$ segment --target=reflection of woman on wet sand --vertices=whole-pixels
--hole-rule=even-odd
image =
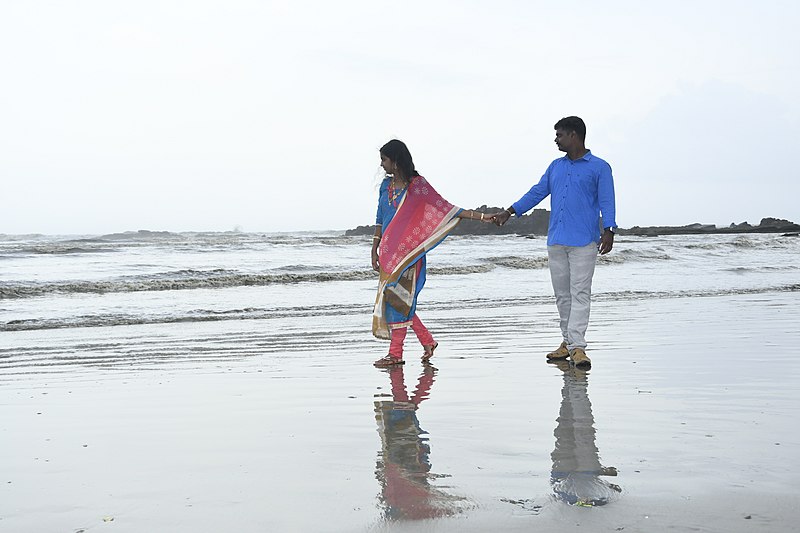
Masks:
[[[562,403],[554,434],[556,438],[555,448],[551,455],[553,463],[551,475],[551,485],[557,498],[571,505],[594,506],[607,504],[621,490],[619,486],[601,480],[598,476],[617,476],[616,468],[601,466],[595,441],[594,420],[587,391],[588,385],[588,373],[561,360],[557,365],[564,373],[564,385],[562,389]]]
[[[435,369],[429,365],[424,368],[413,395],[409,398],[404,382],[403,367],[396,366],[386,370],[391,380],[392,397],[377,396],[374,403],[376,419],[382,443],[376,468],[376,476],[382,487],[380,499],[385,508],[385,517],[390,520],[414,520],[440,517],[454,514],[457,510],[454,503],[461,499],[450,495],[432,486],[429,457],[430,450],[425,431],[421,429],[416,414],[419,404],[427,398],[435,377]]]

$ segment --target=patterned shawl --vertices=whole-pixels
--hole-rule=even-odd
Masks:
[[[385,307],[388,303],[401,312],[410,313],[416,298],[416,268],[411,268],[429,251],[439,244],[457,224],[460,220],[457,216],[461,209],[444,200],[423,177],[417,176],[412,179],[395,215],[383,233],[379,250],[380,278],[373,316],[373,333],[377,338],[390,339],[390,328],[385,319]]]

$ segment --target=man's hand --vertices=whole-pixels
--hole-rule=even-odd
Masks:
[[[501,226],[505,224],[510,218],[512,213],[508,209],[495,214],[491,216],[496,226]]]
[[[497,224],[496,220],[496,216],[502,212],[496,212],[494,213],[485,213],[485,217],[483,221],[488,223],[492,223]]]
[[[607,228],[602,234],[598,248],[600,255],[604,255],[608,253],[612,250],[613,246],[614,237],[614,233]]]

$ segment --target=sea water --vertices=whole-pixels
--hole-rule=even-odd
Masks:
[[[797,362],[800,238],[770,234],[641,237],[617,236],[613,252],[597,259],[592,315],[587,338],[594,365],[589,374],[546,364],[543,355],[560,341],[543,236],[451,236],[429,254],[429,276],[417,309],[439,342],[433,369],[419,364],[420,347],[409,341],[403,380],[372,367],[371,362],[386,353],[386,342],[373,339],[369,328],[378,276],[370,268],[371,237],[348,237],[339,232],[284,234],[138,232],[103,236],[0,236],[0,462],[0,529],[12,531],[87,530],[110,519],[118,531],[391,531],[396,511],[417,501],[389,501],[387,460],[394,446],[380,416],[399,390],[426,393],[410,435],[421,451],[424,496],[450,508],[437,522],[399,523],[397,530],[436,531],[618,531],[791,529],[800,446],[795,427],[800,366]],[[580,458],[578,439],[591,462],[618,470],[598,499],[610,503],[587,509],[559,496],[583,489],[563,480],[563,455]]]
[[[200,328],[198,324],[230,324],[261,320],[250,347],[246,336],[238,343],[240,353],[291,349],[309,342],[330,343],[346,338],[354,342],[369,342],[370,318],[378,276],[370,267],[371,238],[332,232],[264,234],[246,233],[175,233],[142,231],[102,236],[0,236],[0,357],[0,365],[24,366],[47,359],[54,353],[81,355],[104,353],[111,361],[126,363],[125,357],[100,343],[88,351],[63,343],[64,339],[110,338],[119,333],[146,338],[170,324],[224,336],[227,329]],[[800,291],[800,237],[775,234],[741,234],[644,237],[618,236],[612,253],[598,258],[593,291],[595,302],[636,300]],[[435,310],[447,314],[457,328],[469,328],[458,321],[464,310],[487,306],[512,311],[515,307],[534,305],[554,313],[544,236],[451,236],[428,254],[428,282],[419,299],[419,315]],[[192,358],[192,351],[209,340],[187,338],[184,346],[179,339],[159,351],[159,357]],[[27,364],[16,357],[24,346]]]

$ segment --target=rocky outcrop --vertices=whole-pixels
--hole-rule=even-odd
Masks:
[[[758,226],[752,226],[748,222],[734,223],[727,227],[718,228],[714,225],[707,225],[696,223],[683,226],[656,226],[644,227],[634,226],[628,229],[619,228],[619,233],[623,235],[642,235],[646,236],[692,234],[725,234],[748,233],[791,233],[800,231],[800,225],[784,219],[768,218],[763,218]]]
[[[128,231],[120,233],[115,233],[103,235],[96,238],[101,240],[110,241],[143,240],[144,239],[150,240],[167,239],[184,238],[178,234],[167,231],[137,230],[139,231]]]
[[[505,224],[499,227],[494,224],[473,220],[463,219],[450,234],[454,235],[494,235],[511,234],[534,235],[546,235],[549,222],[549,211],[545,209],[534,209],[531,213],[518,217],[514,216]],[[374,233],[375,225],[370,226],[361,226],[346,231],[345,235],[349,236],[360,235],[370,235]],[[473,210],[489,214],[500,212],[504,208],[482,206]]]
[[[695,234],[758,233],[776,233],[795,234],[800,231],[800,225],[788,220],[768,217],[762,219],[758,226],[754,226],[745,221],[738,224],[734,223],[727,227],[718,227],[712,224],[695,223],[683,226],[657,226],[622,228],[617,229],[620,235],[640,235],[645,236]],[[531,235],[547,235],[550,212],[545,209],[534,209],[531,213],[520,217],[513,216],[504,226],[499,227],[493,224],[489,224],[471,220],[464,220],[453,230],[452,235],[495,235],[508,234]],[[371,226],[361,226],[346,231],[345,235],[351,236],[364,235],[373,235],[376,226]],[[503,208],[491,207],[484,205],[474,210],[489,214],[499,212]]]

